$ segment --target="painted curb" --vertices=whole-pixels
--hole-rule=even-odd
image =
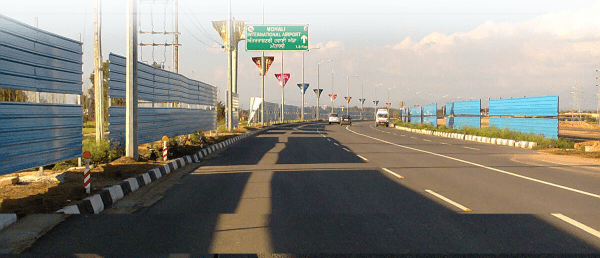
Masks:
[[[145,186],[149,185],[164,176],[191,163],[200,163],[202,158],[206,157],[218,150],[225,148],[245,138],[270,129],[274,127],[266,127],[259,130],[241,135],[207,147],[202,149],[195,154],[186,156],[172,160],[161,166],[154,168],[143,174],[138,175],[134,177],[123,180],[120,184],[105,188],[96,194],[86,198],[77,204],[64,207],[55,212],[59,214],[98,214],[108,208],[113,204],[127,195]],[[17,218],[15,214],[0,214],[0,231],[15,222]]]
[[[535,142],[523,141],[518,141],[499,138],[493,138],[471,135],[462,134],[456,133],[448,133],[444,132],[432,131],[424,129],[413,129],[396,125],[394,127],[397,129],[409,132],[413,132],[441,137],[451,138],[469,141],[499,145],[502,145],[514,147],[526,149],[533,149],[537,147],[539,143]]]

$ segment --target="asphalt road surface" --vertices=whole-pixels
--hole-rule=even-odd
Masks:
[[[31,254],[96,254],[100,255],[242,253],[320,253],[401,254],[410,253],[467,254],[599,254],[600,249],[600,170],[595,166],[534,161],[524,162],[519,157],[534,154],[534,151],[417,134],[384,127],[375,127],[372,122],[355,123],[351,126],[329,125],[325,123],[302,124],[272,129],[226,149],[180,180],[165,192],[158,201],[131,214],[73,215],[37,241],[27,252]]]

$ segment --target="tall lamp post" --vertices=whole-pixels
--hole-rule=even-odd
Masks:
[[[318,74],[317,89],[315,92],[317,96],[316,95],[317,100],[316,113],[316,118],[317,122],[319,120],[320,106],[319,104],[321,92],[320,85],[320,66],[322,63],[334,61],[331,59],[328,60],[324,61],[319,61],[318,64]]]
[[[363,120],[364,106],[364,101],[367,101],[364,98],[364,83],[372,80],[365,80],[367,81],[363,81],[361,85],[361,100],[360,98],[361,106],[361,110],[360,119]]]
[[[334,96],[333,98],[334,92],[333,90],[334,86],[333,88],[334,82],[334,71],[335,73],[336,69],[332,69],[332,85],[331,89],[332,88],[331,92],[332,96],[331,98],[332,104],[332,109],[331,113],[334,113]],[[345,69],[341,68],[343,69],[337,69],[337,72],[338,71],[342,71]]]
[[[305,87],[304,74],[305,68],[304,70],[305,58],[305,51],[303,51],[302,54],[302,84],[301,88],[302,98],[301,119],[301,121],[304,121],[304,101]],[[320,47],[313,47],[315,48],[310,48],[306,51],[310,51],[312,49],[320,49]]]
[[[397,87],[393,87],[386,89],[388,90],[387,99],[387,103],[390,103],[389,96],[389,92],[392,88],[393,89]],[[388,111],[389,113],[389,110]]]
[[[349,104],[350,100],[349,91],[349,81],[350,77],[357,77],[358,79],[359,75],[354,75],[352,76],[347,76],[347,95],[346,99],[347,105],[347,115],[349,115]]]
[[[375,102],[375,107],[374,118],[376,115],[377,109],[377,105],[379,101],[377,100],[377,96],[376,91],[377,87],[384,85],[383,83],[381,84],[376,84],[374,88],[375,90],[375,97],[374,104]]]

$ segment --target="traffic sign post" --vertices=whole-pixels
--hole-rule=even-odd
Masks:
[[[246,25],[246,51],[308,51],[309,45],[308,25]]]
[[[168,142],[168,138],[166,135],[162,137],[163,145],[163,161],[167,161],[168,151],[167,140]]]
[[[89,151],[85,151],[83,154],[83,156],[85,160],[85,164],[86,164],[84,172],[84,188],[86,189],[86,193],[89,194],[91,193],[91,172],[89,166],[90,161],[88,160],[91,158],[91,154]]]
[[[302,96],[301,114],[301,120],[304,121],[304,109],[305,93],[309,86],[309,83],[301,83],[296,85],[300,88]]]

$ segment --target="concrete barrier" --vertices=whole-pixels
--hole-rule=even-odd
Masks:
[[[515,145],[515,140],[508,140],[508,146],[514,147]]]

